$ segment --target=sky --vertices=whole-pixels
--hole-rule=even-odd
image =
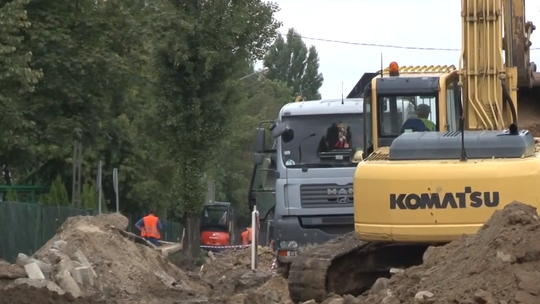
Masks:
[[[283,23],[280,32],[285,34],[289,28],[294,27],[303,37],[307,45],[315,45],[319,54],[320,62],[319,70],[323,75],[325,80],[320,92],[324,98],[341,98],[342,84],[345,97],[365,72],[375,72],[381,68],[381,52],[385,68],[391,61],[396,61],[400,66],[411,65],[436,65],[453,64],[458,66],[460,52],[456,51],[413,50],[381,47],[354,45],[308,39],[313,38],[359,43],[436,48],[461,49],[461,1],[457,0],[440,1],[426,0],[273,0],[282,8],[275,17]],[[532,35],[533,48],[540,48],[540,0],[526,0],[527,20],[533,22],[538,28]],[[532,60],[540,67],[540,49],[531,51]]]

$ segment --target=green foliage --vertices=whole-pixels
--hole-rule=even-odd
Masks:
[[[281,24],[275,20],[276,4],[259,0],[224,1],[120,0],[0,0],[0,109],[0,163],[10,169],[13,180],[20,184],[51,185],[49,194],[39,196],[39,203],[47,205],[69,205],[71,200],[74,140],[81,140],[83,148],[81,208],[97,209],[98,196],[94,183],[98,161],[103,161],[103,185],[102,210],[115,209],[115,195],[112,184],[112,169],[119,168],[119,193],[122,212],[139,213],[151,208],[159,213],[179,218],[199,215],[208,177],[216,181],[218,199],[232,202],[242,213],[246,211],[246,201],[252,165],[251,143],[254,130],[261,119],[275,119],[280,108],[294,98],[297,90],[285,78],[273,77],[255,76],[240,80],[243,76],[253,73],[253,63],[267,54]],[[318,79],[318,59],[315,52],[309,51],[304,75]]]
[[[218,200],[232,202],[238,215],[249,216],[247,200],[251,175],[253,168],[253,158],[252,143],[254,135],[254,131],[262,120],[276,119],[282,106],[294,99],[292,90],[283,83],[266,79],[251,79],[243,85],[247,95],[235,108],[234,113],[240,113],[235,120],[231,120],[228,130],[230,130],[214,156],[213,174],[217,181]]]
[[[82,205],[84,209],[91,210],[99,209],[98,208],[98,196],[96,192],[96,188],[94,187],[93,183],[89,183],[90,182],[85,182],[82,188],[81,201],[82,201],[81,205]]]
[[[6,196],[6,200],[9,202],[18,202],[18,195],[16,191],[10,188],[7,191]]]
[[[268,78],[285,82],[288,86],[292,88],[295,95],[302,95],[308,100],[317,100],[322,98],[319,92],[324,80],[323,75],[318,71],[319,67],[319,58],[315,46],[307,47],[303,41],[301,36],[292,27],[288,32],[285,40],[282,36],[278,36],[264,60],[264,65],[269,68]]]
[[[231,117],[235,105],[241,98],[237,79],[241,77],[238,73],[239,67],[263,56],[280,25],[273,17],[277,9],[276,4],[253,0],[233,2],[222,0],[220,1],[194,2],[181,5],[176,1],[171,1],[169,6],[161,7],[164,11],[154,24],[156,32],[162,33],[156,41],[156,62],[159,88],[157,101],[158,111],[176,168],[174,173],[175,191],[177,199],[173,208],[179,218],[183,214],[198,215],[202,206],[205,187],[203,177],[208,167],[209,159],[226,133],[226,126]]]
[[[24,44],[23,30],[31,26],[24,7],[28,0],[15,0],[13,1],[0,1],[0,81],[2,89],[0,93],[0,107],[1,111],[0,120],[0,151],[0,161],[5,162],[6,159],[11,159],[25,154],[31,141],[26,135],[32,128],[32,124],[25,117],[31,105],[28,100],[20,98],[21,93],[34,92],[34,86],[42,76],[40,69],[33,69],[28,65],[32,57],[32,52],[21,49]]]
[[[68,197],[66,188],[63,183],[60,175],[58,175],[51,185],[50,189],[48,194],[40,196],[40,203],[47,205],[55,205],[66,206],[70,205]]]

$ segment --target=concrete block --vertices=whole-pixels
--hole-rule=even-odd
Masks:
[[[82,292],[80,288],[75,281],[69,272],[64,272],[56,275],[55,277],[58,284],[65,292],[70,294],[75,298],[81,297],[82,296]]]
[[[68,256],[59,250],[57,249],[51,249],[49,252],[47,257],[49,261],[53,264],[55,264],[59,263],[62,259],[69,258]]]
[[[77,284],[82,285],[83,285],[82,273],[76,268],[75,267],[71,273],[71,275]]]
[[[33,263],[37,264],[45,278],[49,279],[52,274],[52,271],[53,267],[49,264],[34,258],[32,258],[22,253],[19,253],[16,262],[16,264],[21,266],[25,266],[31,263]]]
[[[71,258],[73,258],[73,254],[78,250],[77,247],[72,244],[68,242],[66,242],[60,251],[65,254]]]
[[[97,279],[97,275],[93,269],[91,265],[86,258],[83,253],[79,250],[78,250],[73,254],[72,258],[73,260],[78,262],[82,264],[82,266],[85,266],[89,268],[93,277]]]
[[[22,253],[19,253],[16,260],[16,264],[22,266],[24,266],[30,263],[30,257]]]
[[[33,279],[45,279],[45,277],[39,267],[37,263],[30,263],[24,266],[25,270],[28,275],[28,278]]]
[[[81,266],[83,267],[78,267],[74,269],[74,273],[73,277],[77,283],[87,286],[93,286],[94,284],[92,273],[90,268],[86,266]]]
[[[57,264],[57,273],[60,274],[66,273],[70,273],[74,270],[73,269],[72,261],[68,258],[67,257],[63,259]]]
[[[50,279],[52,275],[52,271],[53,269],[52,265],[49,264],[39,260],[33,258],[29,258],[32,263],[36,263],[42,272],[45,278],[46,279]]]

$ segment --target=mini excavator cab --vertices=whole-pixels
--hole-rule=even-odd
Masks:
[[[215,251],[221,250],[223,246],[227,246],[232,244],[231,236],[232,236],[234,230],[233,223],[233,212],[231,204],[228,202],[212,202],[214,203],[205,204],[201,213],[201,223],[200,227],[201,233],[201,247],[206,250]]]

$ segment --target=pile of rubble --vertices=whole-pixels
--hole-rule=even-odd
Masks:
[[[125,231],[129,220],[120,214],[111,214],[92,217],[71,217],[64,223],[55,236],[31,257],[19,253],[16,265],[10,265],[4,262],[0,264],[0,291],[0,302],[5,299],[14,304],[18,298],[24,298],[28,292],[40,292],[44,302],[50,297],[70,300],[76,303],[93,303],[97,301],[112,303],[163,303],[170,299],[171,303],[181,300],[186,304],[195,299],[199,301],[204,298],[207,292],[207,287],[190,278],[178,268],[169,262],[164,251],[159,249],[140,238]]]
[[[259,246],[258,264],[257,271],[251,271],[251,248],[233,250],[229,250],[214,254],[210,252],[206,264],[202,266],[199,274],[200,278],[209,283],[212,287],[212,294],[211,292],[212,303],[219,303],[238,304],[242,303],[251,304],[261,304],[292,303],[289,297],[287,282],[283,277],[276,275],[272,266],[275,258],[275,254],[270,248]]]

